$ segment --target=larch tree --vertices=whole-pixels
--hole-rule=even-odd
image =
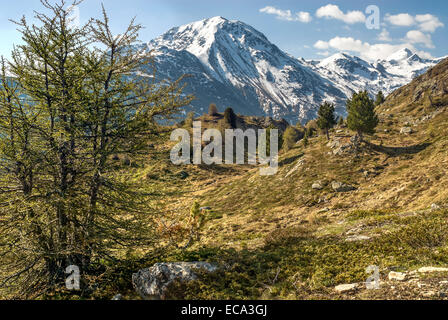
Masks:
[[[118,252],[132,248],[153,247],[157,242],[153,222],[155,212],[148,206],[147,195],[140,184],[124,178],[115,165],[113,158],[117,155],[133,158],[150,152],[150,142],[160,130],[160,121],[170,119],[192,100],[182,95],[181,79],[173,82],[154,83],[137,76],[141,70],[153,70],[150,52],[135,49],[141,25],[132,21],[121,35],[113,36],[104,6],[102,19],[91,19],[83,26],[72,26],[70,7],[79,5],[82,1],[73,1],[69,7],[63,0],[55,4],[40,0],[47,13],[36,13],[36,24],[29,24],[25,17],[16,22],[24,42],[13,49],[11,61],[2,63],[2,82],[0,88],[0,220],[2,267],[0,285],[19,297],[33,297],[53,290],[64,283],[66,268],[76,264],[84,274],[96,262],[115,259]]]

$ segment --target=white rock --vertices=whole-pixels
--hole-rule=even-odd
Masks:
[[[332,185],[332,189],[337,192],[342,192],[340,193],[349,192],[355,190],[356,190],[356,188],[350,185],[342,183],[343,182],[333,181],[331,185]]]
[[[422,295],[423,297],[427,298],[431,298],[437,296],[437,292],[433,291],[425,291],[427,292],[423,292]]]
[[[205,262],[180,262],[176,263],[157,263],[150,268],[141,270],[132,275],[132,282],[135,289],[142,298],[149,300],[157,300],[164,299],[167,290],[170,284],[175,281],[188,282],[197,279],[195,269],[202,269],[208,272],[213,272],[218,269],[217,265],[212,264]]]
[[[448,268],[440,267],[423,267],[419,269],[418,268],[418,272],[423,273],[427,273],[444,272],[448,272]]]
[[[332,149],[340,147],[341,144],[339,140],[333,140],[329,142],[328,142],[327,146],[331,148]]]
[[[288,172],[285,176],[285,178],[287,178],[296,172],[299,168],[305,164],[305,160],[304,159],[300,159],[294,167],[293,169]]]
[[[391,271],[388,276],[389,281],[405,281],[407,276],[407,274],[406,273],[398,272]]]
[[[323,188],[322,182],[321,181],[317,181],[313,183],[312,188],[312,189],[317,190],[322,190]]]
[[[355,283],[353,284],[345,284],[339,285],[335,287],[335,291],[339,293],[345,293],[353,291],[357,289],[358,285],[359,284]]]
[[[409,134],[413,133],[413,129],[410,127],[403,127],[402,129],[401,127],[400,133],[403,134]]]
[[[347,237],[346,240],[348,242],[365,241],[372,239],[368,236],[362,235],[355,235],[353,236]]]

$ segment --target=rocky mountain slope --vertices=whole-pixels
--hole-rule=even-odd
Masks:
[[[430,67],[441,61],[441,59],[423,59],[405,47],[384,60],[379,60],[373,63],[368,62],[355,56],[352,56],[346,53],[339,53],[332,56],[321,61],[315,62],[311,61],[310,66],[311,68],[325,78],[329,79],[334,85],[342,90],[347,96],[351,96],[354,92],[365,89],[369,91],[371,95],[375,95],[380,90],[387,95],[410,82],[416,77],[422,74]]]
[[[319,104],[326,100],[335,103],[339,114],[345,115],[345,101],[353,92],[366,89],[373,95],[382,89],[386,94],[407,83],[440,60],[423,60],[408,49],[401,50],[386,60],[373,63],[342,53],[320,61],[307,61],[293,57],[282,51],[268,40],[262,33],[241,21],[231,21],[221,17],[215,17],[172,29],[142,47],[153,50],[158,80],[175,79],[185,74],[192,75],[186,80],[187,86],[184,92],[195,94],[196,100],[191,104],[199,114],[204,113],[210,103],[214,102],[223,109],[231,105],[237,112],[248,115],[269,116],[286,119],[293,123],[299,121],[303,123],[315,117]]]
[[[333,101],[341,106],[345,97],[344,93],[333,86],[329,80],[323,78],[298,60],[283,52],[270,42],[262,33],[239,21],[230,21],[220,17],[216,17],[173,29],[148,44],[154,51],[158,79],[170,78],[174,79],[184,74],[191,74],[186,92],[195,94],[197,100],[192,103],[201,112],[205,111],[209,103],[214,102],[223,108],[230,106],[240,113],[254,115],[262,115],[287,118],[291,120],[314,118],[315,110],[309,107],[325,100]]]
[[[356,151],[351,140],[354,133],[342,125],[331,131],[331,142],[323,135],[311,137],[307,145],[300,141],[289,151],[280,153],[280,169],[276,175],[267,177],[259,176],[257,168],[241,166],[228,166],[168,168],[162,172],[181,170],[187,173],[187,178],[176,184],[176,196],[164,201],[167,212],[187,213],[195,200],[207,209],[207,221],[202,229],[200,241],[180,256],[175,254],[167,261],[210,261],[227,266],[216,274],[205,275],[175,292],[182,292],[181,297],[200,299],[445,299],[448,295],[446,280],[448,261],[448,191],[445,187],[448,183],[448,97],[447,90],[448,58],[389,96],[385,103],[377,108],[380,120],[376,133]],[[379,285],[378,289],[368,289],[365,283],[376,269]]]

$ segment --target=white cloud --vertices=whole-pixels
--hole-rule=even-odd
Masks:
[[[309,12],[303,12],[301,11],[296,14],[300,22],[307,23],[311,21],[312,19],[312,18]]]
[[[348,24],[361,23],[365,22],[366,18],[364,14],[360,11],[350,11],[345,14],[337,5],[329,4],[320,8],[316,12],[316,16],[319,18],[335,19],[343,21]]]
[[[417,51],[412,43],[408,42],[396,45],[384,43],[373,44],[349,37],[335,37],[327,42],[320,40],[313,46],[319,49],[329,48],[334,49],[340,51],[348,51],[354,52],[362,58],[369,61],[375,61],[381,59],[385,59],[391,55],[399,50],[404,48],[408,48],[417,53],[422,57],[430,57],[430,54],[423,51]]]
[[[314,47],[317,49],[324,50],[329,48],[329,46],[328,42],[327,42],[320,40],[318,41],[314,44]]]
[[[327,57],[331,54],[329,51],[325,51],[323,52],[317,52],[317,54],[322,56]]]
[[[262,14],[263,13],[274,15],[275,15],[277,19],[288,21],[297,21],[305,23],[308,23],[312,21],[312,17],[311,17],[310,13],[301,11],[294,14],[289,10],[284,10],[276,8],[272,6],[267,6],[259,10]]]
[[[417,25],[420,30],[424,32],[435,32],[437,28],[445,26],[436,16],[429,14],[419,15],[413,16],[407,13],[402,13],[395,15],[386,15],[385,20],[391,24],[397,26],[409,27],[412,26]]]
[[[434,59],[434,58],[430,53],[423,51],[416,51],[417,55],[422,58],[425,59]]]
[[[329,47],[331,47],[337,49],[341,51],[352,51],[361,52],[366,51],[368,47],[368,43],[364,43],[360,40],[355,40],[354,38],[350,37],[335,37],[328,42]]]
[[[392,41],[391,36],[390,38],[390,34],[387,29],[382,29],[382,32],[379,34],[377,39],[381,41],[385,41],[387,42]]]
[[[418,15],[415,17],[416,21],[420,24],[419,26],[422,31],[429,32],[435,32],[436,29],[440,27],[444,27],[444,25],[437,17],[430,14],[426,14],[424,15]]]
[[[406,37],[404,40],[414,44],[423,44],[428,48],[434,48],[434,46],[430,35],[429,34],[425,34],[422,32],[418,30],[412,30],[408,32],[407,31]]]
[[[414,17],[406,13],[400,13],[402,14],[392,15],[386,15],[385,20],[389,22],[390,24],[398,26],[411,26],[415,24],[415,20]]]

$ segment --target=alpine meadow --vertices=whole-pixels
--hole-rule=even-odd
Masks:
[[[275,6],[230,0],[228,6],[216,1],[152,1],[104,2],[93,0],[43,0],[13,3],[7,18],[0,14],[0,30],[15,29],[0,39],[1,62],[0,78],[0,300],[155,300],[178,317],[218,318],[224,316],[266,317],[274,312],[269,302],[313,300],[448,300],[448,50],[444,28],[448,22],[448,7],[436,0],[427,8],[417,1],[372,4],[341,1],[337,4],[315,1],[277,1]],[[197,304],[202,300],[229,301],[227,305]],[[177,299],[172,308],[164,302]]]

